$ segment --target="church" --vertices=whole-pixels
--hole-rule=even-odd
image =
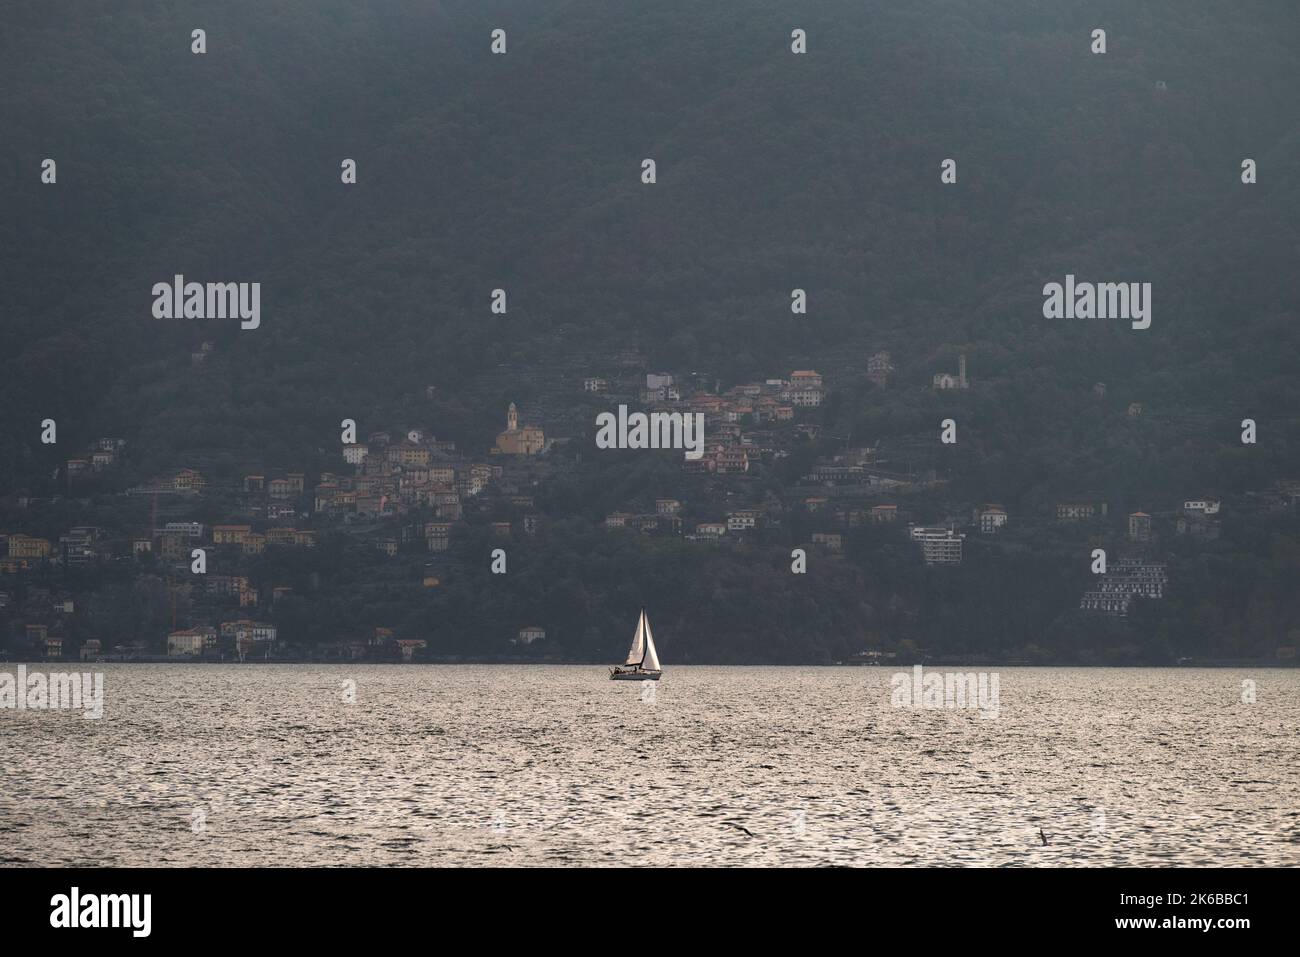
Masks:
[[[497,435],[494,452],[498,454],[515,455],[532,455],[541,452],[545,445],[544,431],[539,427],[530,425],[520,428],[518,422],[518,411],[513,401],[509,406],[507,414],[507,428]]]

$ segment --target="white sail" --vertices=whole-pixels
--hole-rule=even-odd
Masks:
[[[643,662],[643,666],[646,670],[655,671],[661,670],[649,623],[643,612],[642,615],[642,621],[644,625],[645,647],[645,652]]]
[[[641,664],[642,660],[645,656],[646,644],[646,637],[648,633],[648,628],[644,612],[643,610],[625,663],[628,666]]]

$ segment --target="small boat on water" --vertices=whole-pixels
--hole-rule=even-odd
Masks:
[[[626,659],[623,665],[612,668],[610,674],[610,680],[658,680],[663,676],[648,619],[643,607],[640,614],[639,622]]]

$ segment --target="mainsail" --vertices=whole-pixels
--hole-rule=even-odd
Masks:
[[[627,666],[640,665],[646,654],[647,637],[650,633],[644,611],[642,610],[638,624],[625,664]]]

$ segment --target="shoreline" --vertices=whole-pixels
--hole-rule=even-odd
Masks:
[[[1289,670],[1300,667],[1300,660],[1272,661],[1264,659],[1221,659],[1187,660],[1172,664],[1025,662],[973,658],[957,660],[949,659],[870,664],[847,662],[703,662],[668,664],[665,670],[680,668],[854,668],[880,670],[909,669],[918,664],[932,669],[959,668],[1161,669],[1250,668]],[[231,659],[154,656],[102,657],[94,660],[54,659],[0,660],[0,667],[23,665],[40,667],[64,665],[144,664],[270,666],[285,665],[378,666],[408,667],[433,666],[517,666],[614,667],[609,662],[584,660],[444,657],[415,661],[348,661],[293,658],[242,661]]]

